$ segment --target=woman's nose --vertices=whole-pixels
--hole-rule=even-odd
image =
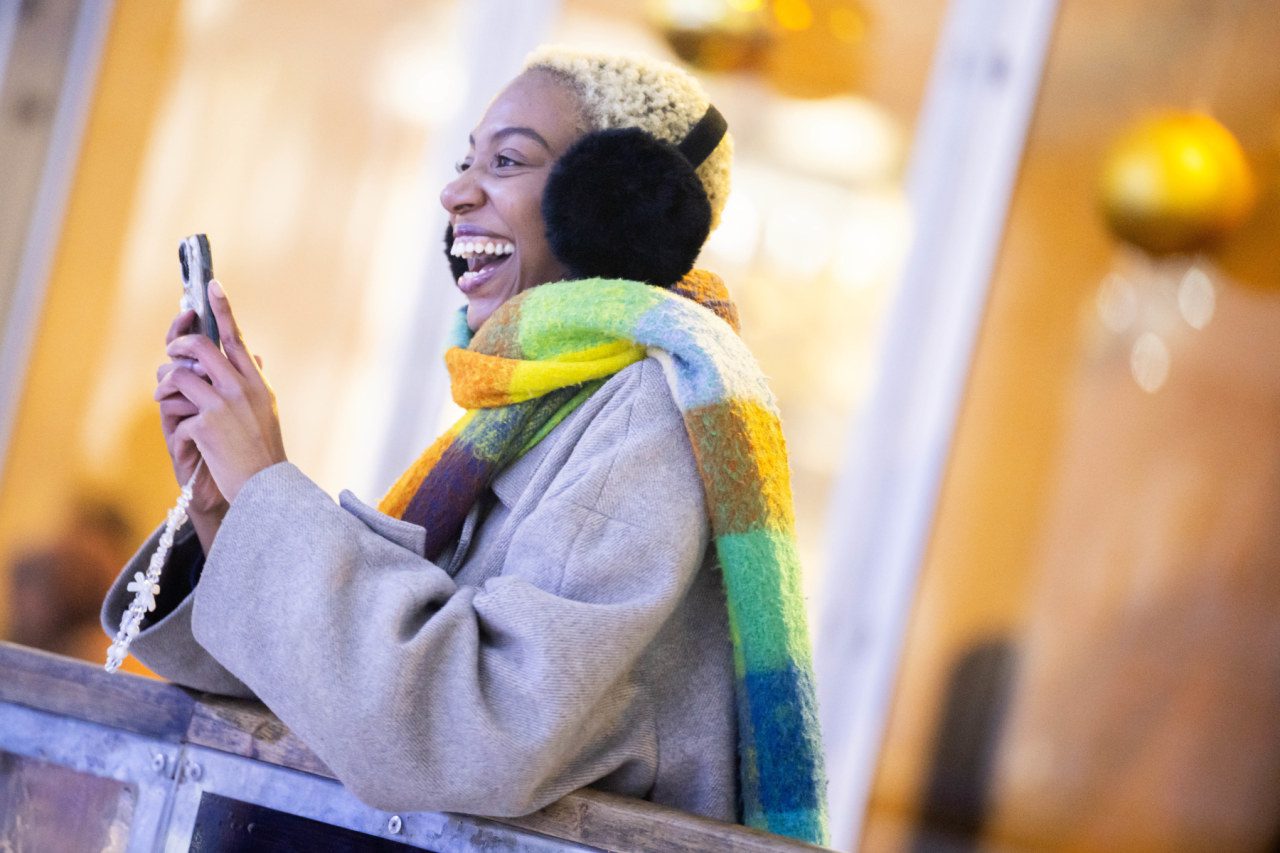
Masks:
[[[480,204],[484,196],[471,170],[469,169],[461,172],[452,180],[445,185],[441,192],[440,198],[442,206],[450,213],[459,213],[470,209]]]

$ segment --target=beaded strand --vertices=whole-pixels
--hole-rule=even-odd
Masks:
[[[127,655],[129,647],[135,637],[140,633],[142,620],[145,614],[156,609],[156,596],[160,593],[159,577],[170,552],[176,532],[186,520],[195,482],[200,470],[201,460],[192,476],[183,487],[176,504],[168,513],[166,524],[145,575],[141,572],[135,572],[133,581],[128,584],[127,590],[135,592],[134,599],[122,617],[120,628],[108,651],[104,669],[110,673],[116,672]]]

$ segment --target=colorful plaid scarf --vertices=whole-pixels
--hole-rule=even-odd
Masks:
[[[589,279],[551,283],[526,291],[503,304],[468,343],[463,322],[460,343],[446,354],[455,401],[469,411],[426,450],[382,499],[381,511],[423,525],[427,532],[426,555],[435,556],[459,534],[463,518],[495,475],[545,435],[610,376],[650,354],[661,361],[690,438],[705,491],[712,532],[724,580],[737,683],[740,791],[745,825],[817,843],[827,842],[825,786],[785,445],[776,406],[756,363],[736,333],[736,314],[719,277],[696,270],[670,290],[624,280]]]

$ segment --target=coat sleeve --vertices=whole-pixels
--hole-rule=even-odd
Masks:
[[[258,473],[244,487],[224,521],[197,587],[191,624],[196,640],[297,733],[362,801],[382,809],[457,811],[499,816],[529,813],[583,785],[604,780],[610,789],[642,797],[654,783],[658,750],[651,704],[632,667],[681,599],[701,565],[708,541],[701,488],[687,438],[668,396],[663,417],[647,416],[633,403],[590,427],[535,509],[514,529],[501,573],[480,586],[459,586],[438,566],[376,532],[341,507],[289,462]]]
[[[157,609],[144,618],[141,631],[131,644],[130,652],[157,674],[167,679],[204,691],[246,698],[255,698],[253,692],[213,658],[193,637],[191,626],[193,599],[191,592],[198,582],[204,563],[203,551],[190,524],[180,528],[160,577],[161,592],[157,599]],[[133,594],[126,589],[137,573],[146,573],[163,529],[161,524],[126,565],[109,590],[103,602],[100,617],[103,629],[109,637],[115,637],[125,611],[133,600]]]

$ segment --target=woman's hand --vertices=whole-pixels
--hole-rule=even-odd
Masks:
[[[286,459],[280,431],[275,396],[260,368],[260,363],[247,349],[225,294],[216,280],[209,287],[210,303],[220,330],[225,355],[203,334],[180,334],[170,341],[166,352],[178,363],[162,376],[154,394],[164,408],[166,399],[176,422],[172,431],[171,454],[178,472],[179,458],[189,460],[193,451],[203,460],[219,492],[231,503],[247,480],[256,473]],[[174,393],[188,401],[185,407],[171,399]],[[188,358],[196,364],[185,367],[179,360]]]
[[[202,459],[193,441],[179,441],[175,435],[178,424],[199,412],[183,394],[164,385],[164,381],[172,371],[180,367],[192,367],[195,363],[186,358],[179,361],[169,361],[159,366],[156,373],[157,386],[155,397],[159,402],[162,430],[177,482],[180,486],[186,484]],[[227,508],[228,502],[215,483],[207,466],[202,466],[195,481],[188,514],[194,519],[209,518],[215,530]],[[166,335],[166,347],[180,336],[190,333],[195,321],[195,311],[188,309],[176,316]]]

